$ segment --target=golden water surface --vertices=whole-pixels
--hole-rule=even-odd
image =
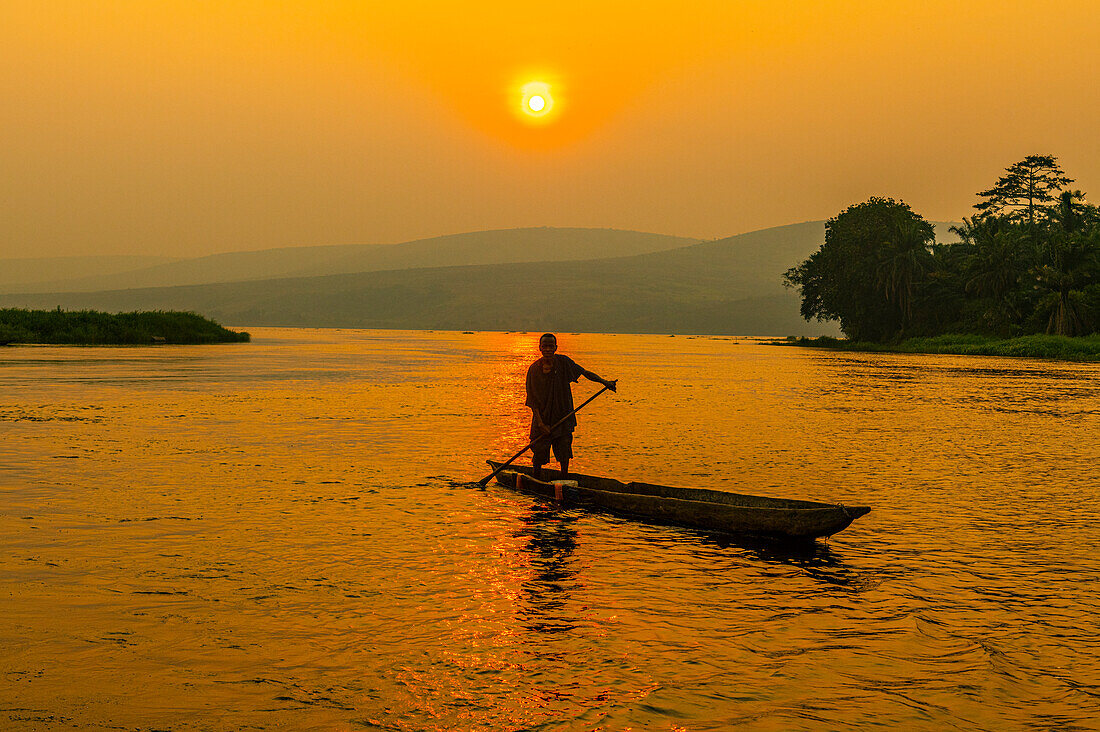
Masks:
[[[137,348],[9,347],[0,353],[0,729],[164,730],[251,729],[514,730],[1097,729],[1100,716],[1100,366],[1029,360],[827,352],[771,346],[745,339],[560,334],[561,352],[620,385],[579,414],[575,470],[630,479],[868,505],[874,510],[833,539],[799,550],[552,506],[496,486],[476,489],[486,458],[508,457],[526,442],[523,371],[537,355],[535,334],[256,329],[250,345]],[[579,401],[599,387],[583,379],[574,389]]]

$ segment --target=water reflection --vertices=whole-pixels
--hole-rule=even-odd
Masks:
[[[1073,418],[1098,414],[1095,406],[1100,390],[1094,365],[1055,362],[1033,366],[1010,359],[983,359],[979,365],[973,358],[947,355],[874,354],[849,355],[816,354],[808,359],[819,368],[826,381],[814,385],[825,398],[820,408],[844,414],[862,411],[878,411],[884,407],[882,399],[889,399],[889,407],[948,408],[975,407],[989,415],[1032,415],[1057,418]]]
[[[790,547],[557,507],[499,487],[477,492],[464,486],[488,473],[485,458],[510,456],[524,444],[529,421],[520,380],[538,335],[260,330],[251,345],[193,349],[203,366],[186,379],[164,351],[99,352],[29,348],[5,353],[0,368],[0,586],[5,601],[0,674],[17,681],[18,704],[0,712],[0,728],[38,726],[161,728],[171,719],[193,728],[378,729],[944,729],[1096,728],[1100,660],[1096,589],[1100,518],[1096,479],[1100,366],[950,357],[839,355],[716,340],[639,336],[574,335],[569,351],[581,362],[614,364],[623,388],[586,411],[577,442],[576,472],[774,496],[872,504],[874,511],[829,542]]]
[[[512,534],[515,538],[528,540],[521,548],[531,555],[532,576],[521,584],[525,626],[531,630],[542,633],[559,633],[572,630],[577,626],[567,619],[568,602],[577,572],[572,559],[577,548],[576,511],[563,510],[551,504],[533,502],[530,511],[523,519],[522,525]]]
[[[846,561],[843,553],[822,540],[811,542],[786,542],[769,538],[707,532],[686,528],[668,529],[677,533],[673,540],[707,562],[707,566],[716,569],[720,567],[716,561],[719,557],[737,557],[756,563],[795,569],[808,578],[824,584],[858,593],[878,587],[884,580],[883,572],[863,570]]]

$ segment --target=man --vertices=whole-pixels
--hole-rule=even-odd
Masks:
[[[541,478],[541,467],[548,463],[551,449],[559,463],[562,478],[566,477],[572,452],[573,431],[577,423],[575,416],[571,416],[551,431],[551,427],[574,410],[571,386],[581,375],[616,392],[617,380],[605,380],[592,372],[585,370],[568,357],[557,353],[557,342],[555,334],[547,333],[540,336],[539,349],[543,356],[529,367],[526,379],[526,405],[532,409],[531,439],[536,441],[532,448],[534,473],[536,478]]]

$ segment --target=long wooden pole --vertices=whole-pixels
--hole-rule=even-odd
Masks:
[[[594,394],[571,412],[556,422],[553,426],[549,428],[547,435],[540,436],[533,440],[489,475],[479,481],[477,484],[483,487],[501,471],[521,456],[537,442],[542,439],[547,439],[554,429],[576,414],[581,409],[609,388],[606,384],[603,388]]]

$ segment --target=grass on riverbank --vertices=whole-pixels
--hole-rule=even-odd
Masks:
[[[849,351],[951,354],[1042,358],[1075,361],[1100,361],[1100,333],[1083,337],[1070,337],[1051,335],[1032,335],[1006,339],[977,335],[946,335],[908,339],[896,344],[887,344],[868,342],[855,342],[827,337],[815,338],[795,338],[776,342],[782,345],[828,348]]]
[[[200,344],[246,342],[251,339],[248,333],[231,331],[208,319],[190,312],[161,311],[120,313],[116,314],[86,310],[79,311],[47,310],[0,309],[0,343],[23,343],[77,345],[147,345],[155,343],[174,344]]]

